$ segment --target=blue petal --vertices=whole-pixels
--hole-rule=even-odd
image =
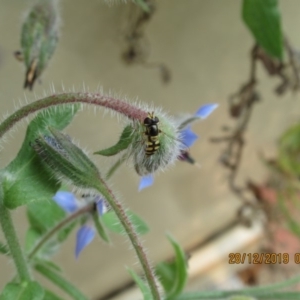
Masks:
[[[78,205],[75,197],[74,194],[66,191],[58,191],[53,198],[54,201],[64,210],[69,213],[71,213],[77,210],[78,209]]]
[[[77,259],[78,257],[81,252],[87,245],[91,243],[91,242],[94,238],[95,234],[95,230],[93,227],[85,225],[84,225],[78,230],[76,238],[76,242],[75,255]]]
[[[139,191],[141,191],[141,190],[150,186],[153,185],[154,181],[154,177],[151,175],[146,175],[148,176],[143,176],[140,181],[139,187]]]
[[[181,131],[180,133],[181,137],[180,138],[183,144],[188,148],[192,146],[198,138],[198,136],[189,128],[191,127],[187,127],[187,128]]]
[[[201,106],[197,112],[196,111],[195,116],[200,118],[203,119],[207,118],[218,106],[218,104],[208,104]]]
[[[105,201],[98,196],[96,200],[96,204],[97,210],[99,215],[102,216],[103,214],[107,212],[107,208],[105,204]]]

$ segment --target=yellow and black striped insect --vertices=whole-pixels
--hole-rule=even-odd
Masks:
[[[158,127],[159,120],[158,117],[154,116],[154,112],[150,113],[148,113],[148,115],[144,120],[144,125],[146,130],[145,132],[146,138],[147,136],[145,152],[147,157],[149,157],[153,155],[159,148],[160,147],[160,143],[158,138],[161,131]]]

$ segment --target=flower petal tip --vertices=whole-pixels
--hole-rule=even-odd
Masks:
[[[69,213],[71,213],[77,210],[78,208],[78,204],[76,199],[73,193],[65,191],[58,191],[53,198],[54,201],[65,211]]]
[[[198,118],[204,119],[208,117],[219,105],[219,104],[214,103],[212,104],[206,104],[200,107],[196,113],[195,116],[200,117]]]
[[[96,204],[98,214],[101,216],[108,211],[108,209],[104,200],[100,197],[97,198],[95,202]]]
[[[181,140],[184,146],[188,148],[190,148],[196,141],[199,137],[192,131],[190,127],[188,127],[183,130],[182,130],[180,134],[181,136]]]
[[[91,243],[95,236],[95,230],[93,227],[85,225],[84,225],[77,231],[76,240],[75,255],[76,259],[77,259],[82,250],[89,244]]]
[[[143,176],[140,181],[139,188],[138,190],[140,191],[145,188],[150,187],[152,184],[153,186],[154,181],[154,177],[151,175],[146,175],[148,176]]]

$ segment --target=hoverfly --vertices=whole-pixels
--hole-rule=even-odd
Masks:
[[[160,146],[160,142],[158,138],[161,131],[158,127],[159,120],[157,116],[154,116],[154,112],[150,113],[147,114],[149,115],[145,118],[143,123],[145,126],[146,131],[144,132],[147,138],[145,152],[147,157],[151,156],[158,150]]]

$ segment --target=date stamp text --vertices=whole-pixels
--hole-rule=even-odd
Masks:
[[[288,264],[290,261],[295,263],[296,264],[300,264],[300,253],[296,253],[293,255],[288,254],[290,253],[229,253],[228,259],[229,259],[228,263],[231,264]]]

